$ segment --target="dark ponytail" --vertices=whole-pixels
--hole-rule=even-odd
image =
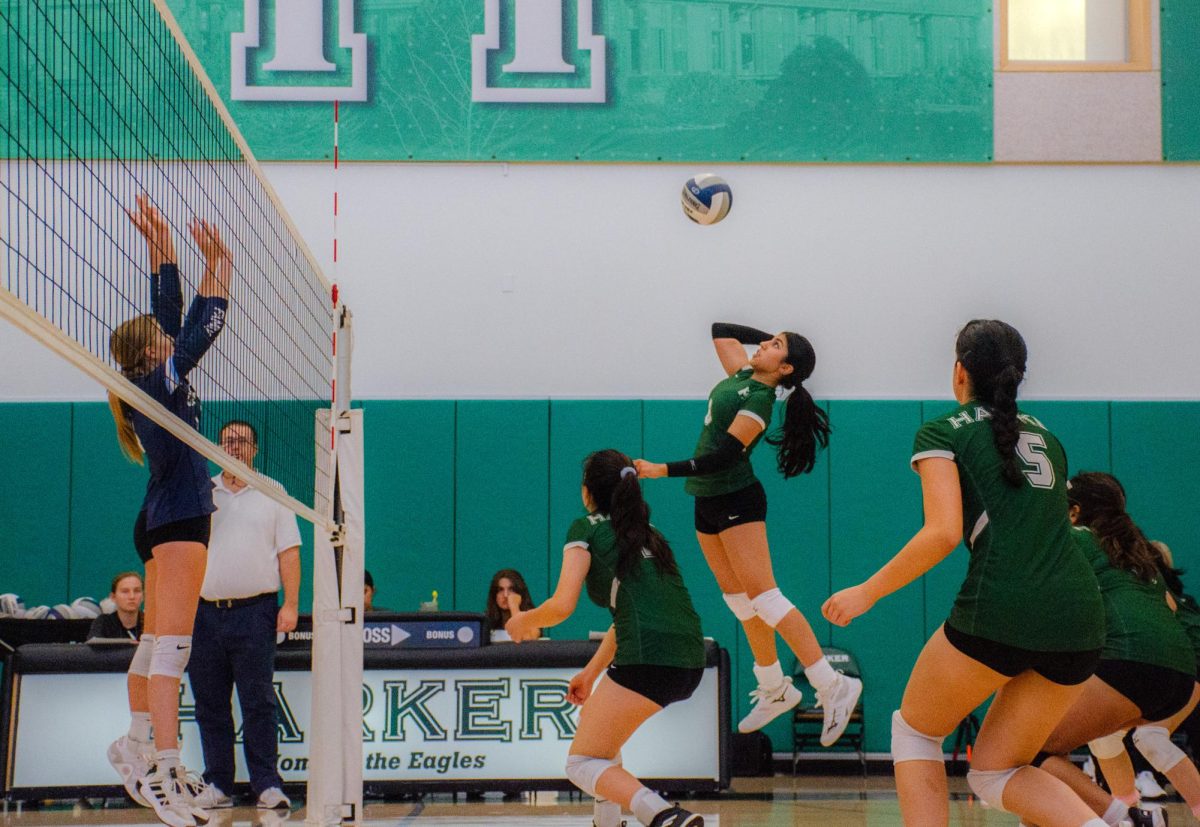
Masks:
[[[672,551],[665,539],[650,523],[650,510],[643,497],[637,474],[629,457],[614,449],[605,449],[589,455],[584,462],[583,482],[598,512],[609,515],[618,546],[617,577],[624,580],[635,571],[639,562],[648,554],[662,574],[678,574],[678,568]]]
[[[1023,473],[1019,465],[1016,450],[1020,429],[1017,404],[1018,387],[1023,380],[1026,366],[1027,350],[1021,335],[1012,326],[997,320],[972,320],[957,334],[956,357],[971,378],[973,397],[989,407],[994,442],[1002,461],[1002,473],[1009,486],[1017,487],[1023,482]]]
[[[787,363],[793,367],[793,371],[780,379],[779,386],[792,391],[785,402],[785,415],[782,427],[768,437],[766,442],[777,447],[777,465],[785,479],[809,472],[814,468],[818,445],[827,447],[831,430],[826,412],[818,406],[802,383],[811,375],[815,366],[815,353],[807,338],[792,332],[784,332],[788,347]]]
[[[1143,581],[1150,581],[1160,574],[1160,566],[1165,562],[1162,554],[1146,537],[1127,512],[1124,489],[1114,476],[1102,472],[1084,472],[1073,477],[1068,484],[1068,502],[1080,508],[1075,522],[1090,529],[1096,536],[1113,566],[1132,573]]]

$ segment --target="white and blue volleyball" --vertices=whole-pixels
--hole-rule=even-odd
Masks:
[[[714,174],[707,173],[694,176],[686,182],[681,195],[681,200],[684,213],[693,222],[703,225],[710,225],[721,221],[730,211],[732,204],[732,194],[730,186],[724,179]]]

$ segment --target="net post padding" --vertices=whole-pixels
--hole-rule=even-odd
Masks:
[[[312,659],[311,737],[306,824],[325,826],[361,822],[363,778],[362,730],[364,526],[363,411],[349,410],[351,334],[349,312],[339,306],[339,325],[335,340],[335,396],[333,408],[317,411],[315,427],[317,438],[331,439],[333,468],[316,497],[337,526],[336,531],[314,534],[313,648]]]
[[[76,341],[48,320],[28,307],[22,300],[0,285],[0,316],[73,365],[197,452],[229,473],[259,489],[262,493],[317,526],[317,530],[329,530],[334,526],[330,517],[290,496],[270,479],[231,456],[163,407],[114,368],[100,361]]]

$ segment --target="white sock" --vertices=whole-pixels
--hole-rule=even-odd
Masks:
[[[621,806],[616,802],[598,798],[594,801],[593,820],[595,827],[621,827]]]
[[[631,809],[634,815],[645,825],[649,825],[659,813],[671,806],[666,800],[647,788],[641,787],[633,796],[631,802]]]
[[[838,678],[838,674],[829,663],[824,656],[803,670],[813,688],[819,692],[823,692],[833,686]]]
[[[1125,820],[1130,807],[1119,799],[1114,798],[1105,812],[1101,820],[1105,825],[1109,825],[1115,827]]]
[[[173,768],[179,766],[180,762],[180,752],[178,748],[172,749],[156,750],[154,762],[159,771]]]
[[[766,666],[760,666],[755,662],[753,669],[759,687],[766,689],[774,689],[780,686],[784,681],[784,676],[780,662],[777,660],[773,663]]]
[[[151,739],[152,726],[149,712],[135,712],[131,712],[131,724],[128,733],[129,739],[140,744],[146,744],[150,743]]]

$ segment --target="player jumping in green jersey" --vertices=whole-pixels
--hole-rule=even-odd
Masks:
[[[976,795],[994,809],[1016,813],[1024,823],[1048,827],[1104,827],[1104,823],[1064,782],[1030,764],[1097,666],[1104,641],[1104,612],[1093,570],[1073,540],[1067,514],[1065,454],[1057,439],[1034,418],[1017,410],[1017,390],[1026,369],[1026,346],[1018,331],[1001,321],[973,320],[958,333],[952,386],[959,407],[922,425],[916,436],[912,464],[921,478],[925,523],[908,543],[868,581],[833,594],[822,607],[825,618],[842,627],[866,612],[879,600],[914,581],[948,556],[962,539],[970,554],[967,576],[947,621],[928,641],[913,668],[900,708],[892,718],[892,747],[898,795],[905,824],[929,827],[949,824],[949,799],[942,740],[988,697],[996,693],[974,746],[967,782]]]
[[[842,735],[862,691],[861,681],[832,670],[806,618],[782,593],[774,578],[765,526],[767,497],[750,464],[750,454],[770,425],[777,391],[788,394],[783,427],[766,441],[778,447],[778,468],[786,479],[813,470],[817,448],[828,444],[829,420],[802,384],[815,368],[815,352],[806,338],[790,331],[774,335],[742,325],[718,323],[712,326],[713,343],[727,377],[713,388],[694,458],[660,464],[638,459],[636,465],[642,478],[686,476],[685,491],[695,497],[695,526],[699,545],[731,611],[740,620],[754,656],[757,688],[750,693],[757,703],[737,727],[742,732],[753,732],[799,704],[802,695],[783,674],[776,647],[775,632],[779,632],[801,662],[825,715],[820,742],[828,747]],[[747,364],[744,345],[759,345]]]
[[[1066,782],[1109,824],[1166,825],[1161,810],[1141,810],[1101,789],[1066,757],[1069,752],[1087,743],[1099,761],[1124,753],[1123,737],[1128,728],[1174,717],[1189,707],[1195,686],[1196,656],[1184,627],[1176,618],[1161,568],[1162,556],[1126,512],[1124,491],[1117,479],[1103,472],[1077,474],[1069,483],[1070,520],[1078,527],[1073,534],[1096,572],[1106,612],[1106,636],[1100,666],[1055,729],[1044,748],[1047,756],[1041,766]],[[1178,753],[1168,738],[1147,744],[1151,754],[1162,748]]]
[[[577,787],[595,798],[595,827],[618,827],[622,807],[633,812],[641,823],[650,827],[702,827],[704,819],[660,798],[621,766],[620,749],[646,720],[669,704],[690,698],[703,678],[705,655],[700,623],[667,541],[651,524],[632,459],[612,449],[594,452],[585,461],[581,496],[588,513],[571,524],[563,553],[563,564],[554,594],[537,608],[528,611],[514,610],[505,628],[515,643],[536,638],[542,628],[559,624],[572,615],[584,586],[594,603],[610,610],[614,621],[588,665],[569,682],[567,700],[582,706],[579,725],[569,751],[566,774]]]

